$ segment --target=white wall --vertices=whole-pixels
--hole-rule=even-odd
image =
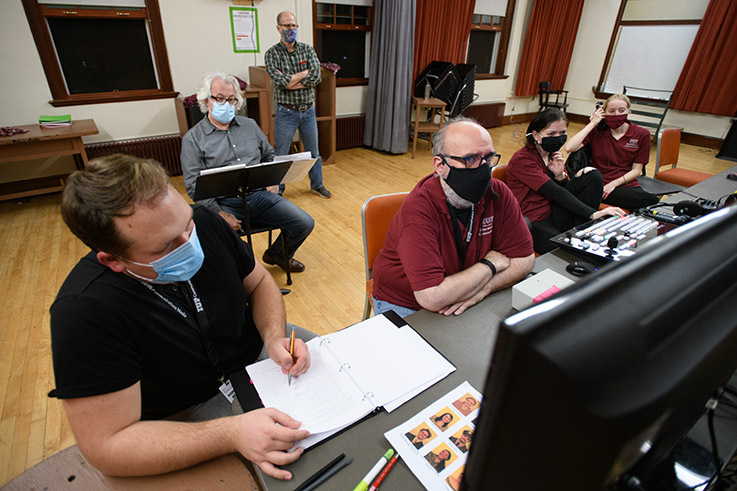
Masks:
[[[20,0],[4,0],[0,17],[0,41],[5,48],[0,51],[0,88],[6,95],[0,115],[0,127],[33,123],[40,114],[71,114],[74,119],[94,118],[100,134],[84,138],[86,143],[176,133],[178,129],[173,101],[169,99],[53,108],[48,102],[51,96],[35,45]],[[278,40],[275,16],[281,10],[295,10],[300,26],[299,39],[312,43],[312,0],[255,0],[254,5],[258,10],[260,53],[233,53],[229,17],[230,2],[226,0],[159,0],[174,89],[185,96],[193,93],[202,75],[208,71],[221,70],[234,73],[247,81],[249,65],[263,65],[263,53]],[[586,0],[566,84],[569,91],[570,113],[589,114],[595,103],[591,87],[597,83],[620,2],[609,0]],[[513,98],[514,76],[522,47],[525,16],[533,0],[518,0],[511,35],[507,64],[508,79],[476,81],[477,103],[507,101],[505,114],[522,114],[537,111],[536,98]],[[730,118],[673,111],[668,114],[667,123],[684,127],[687,132],[723,139],[729,127]],[[367,86],[338,88],[336,98],[338,115],[361,114],[365,109]],[[19,167],[29,168],[26,163],[15,166],[8,164],[0,167],[0,182],[16,179]],[[46,161],[40,168],[47,175],[53,173]],[[39,177],[35,174],[26,177]]]

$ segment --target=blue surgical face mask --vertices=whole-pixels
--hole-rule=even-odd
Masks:
[[[284,41],[289,44],[291,44],[295,42],[297,38],[297,29],[285,29],[281,31],[281,36]]]
[[[219,122],[223,124],[227,124],[231,122],[234,118],[235,112],[234,106],[227,102],[219,103],[213,100],[213,107],[211,111],[212,116]]]
[[[161,284],[176,282],[181,282],[189,280],[198,272],[202,265],[204,260],[204,254],[197,236],[196,229],[194,225],[189,240],[169,253],[158,259],[148,264],[129,261],[128,262],[141,266],[145,266],[153,268],[157,275],[156,279],[147,278],[136,274],[131,271],[126,269],[129,274],[139,279],[150,283]]]

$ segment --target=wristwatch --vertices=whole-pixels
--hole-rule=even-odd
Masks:
[[[489,267],[493,275],[497,274],[497,272],[496,268],[492,262],[484,258],[479,259],[479,263],[483,264]]]

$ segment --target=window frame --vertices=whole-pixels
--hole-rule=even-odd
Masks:
[[[146,8],[113,7],[89,9],[82,6],[50,6],[38,4],[36,0],[22,0],[23,5],[47,80],[52,96],[51,105],[55,107],[168,98],[176,98],[179,93],[174,90],[165,43],[158,0],[145,0]],[[47,17],[67,18],[71,17],[78,18],[113,18],[146,19],[148,23],[150,46],[154,65],[158,80],[159,88],[113,92],[101,92],[81,94],[69,94],[49,29],[46,22]]]
[[[500,32],[499,49],[498,47],[497,56],[494,73],[476,73],[476,80],[495,79],[505,79],[510,76],[505,73],[507,57],[511,35],[511,29],[513,21],[514,11],[516,4],[516,0],[508,0],[504,17],[502,17],[501,25],[488,24],[472,24],[467,43],[466,51],[468,51],[468,46],[470,39],[471,32],[480,30]],[[480,14],[484,16],[490,14]]]
[[[371,44],[373,41],[373,18],[374,6],[360,6],[368,9],[368,21],[367,25],[359,24],[354,24],[355,17],[354,12],[356,5],[343,4],[324,2],[319,2],[313,0],[313,39],[317,41],[318,31],[361,31],[369,33],[369,44],[368,48],[370,53]],[[334,6],[333,13],[333,23],[318,22],[317,3],[329,4]],[[368,77],[363,77],[341,78],[336,77],[336,86],[341,87],[348,86],[368,85]],[[337,5],[351,6],[351,24],[339,24],[335,22],[337,15]]]

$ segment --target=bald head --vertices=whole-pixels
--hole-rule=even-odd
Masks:
[[[451,120],[442,128],[436,133],[433,139],[433,147],[434,155],[466,155],[470,153],[478,153],[471,150],[471,146],[486,145],[490,145],[493,151],[493,143],[487,130],[472,119],[463,117],[459,117]]]
[[[296,18],[295,14],[289,11],[281,11],[277,16],[277,25],[283,25],[296,24]]]

